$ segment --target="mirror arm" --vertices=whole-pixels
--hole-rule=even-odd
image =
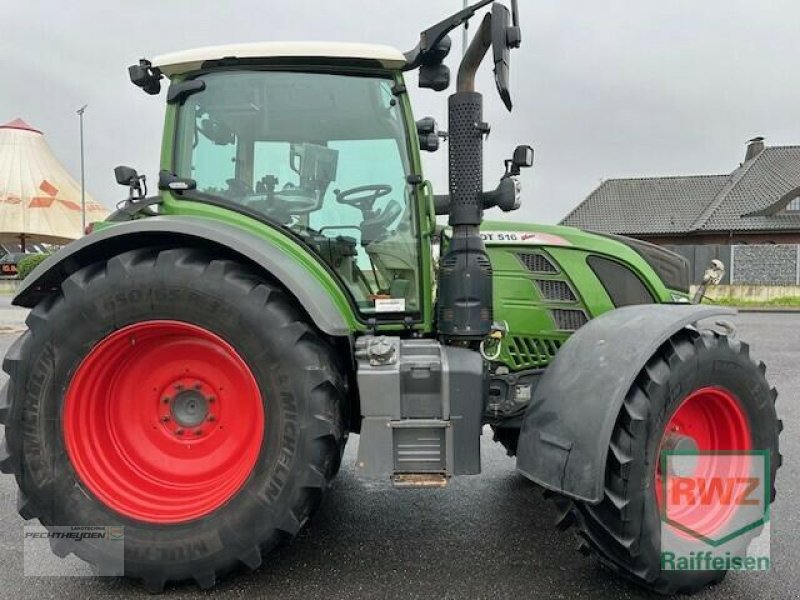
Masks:
[[[495,190],[488,192],[482,194],[483,209],[488,209],[494,207],[498,207],[504,212],[509,212],[520,208],[520,186],[518,181],[512,175],[505,175],[500,181],[499,185]]]
[[[426,30],[420,34],[420,43],[412,50],[405,53],[407,63],[402,70],[410,70],[418,67],[425,62],[426,56],[429,52],[433,50],[439,42],[454,29],[462,25],[474,16],[475,12],[494,1],[495,0],[482,0],[454,14]]]
[[[450,205],[450,194],[435,194],[433,198],[435,214],[438,216],[445,216],[449,215]]]
[[[482,21],[478,31],[472,40],[466,52],[459,68],[457,79],[457,92],[473,92],[475,89],[475,79],[477,71],[486,54],[491,47],[492,43],[492,17],[490,13],[485,15]]]

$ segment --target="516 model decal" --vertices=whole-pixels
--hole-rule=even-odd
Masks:
[[[559,246],[571,246],[572,244],[567,240],[559,236],[550,234],[519,231],[482,231],[481,236],[485,244],[490,245],[536,245]]]

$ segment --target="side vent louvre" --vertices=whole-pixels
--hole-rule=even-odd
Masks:
[[[569,331],[575,331],[587,323],[588,319],[586,315],[582,310],[560,309],[554,309],[551,311],[554,320],[558,329]]]
[[[447,467],[445,453],[445,428],[399,428],[394,430],[394,470],[401,473],[410,472],[445,472]]]
[[[561,340],[539,338],[523,336],[511,336],[506,345],[507,352],[516,367],[521,368],[539,368],[547,366],[555,356],[562,344]]]
[[[536,280],[536,284],[541,294],[542,298],[549,301],[568,302],[577,302],[577,298],[570,287],[566,282],[557,280]]]
[[[555,265],[551,262],[549,258],[542,254],[534,253],[518,253],[517,257],[528,270],[535,273],[552,274],[558,273],[558,270]]]

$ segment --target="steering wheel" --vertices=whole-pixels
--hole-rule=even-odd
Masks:
[[[391,193],[393,188],[389,185],[383,184],[375,184],[356,187],[344,191],[338,190],[334,190],[337,202],[358,208],[365,213],[372,211],[375,201]]]

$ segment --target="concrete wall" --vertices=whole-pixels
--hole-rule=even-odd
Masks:
[[[739,284],[784,285],[800,285],[798,266],[798,245],[747,245],[747,246],[733,246],[733,263],[730,269],[732,273],[732,283]]]
[[[800,285],[800,244],[769,244],[765,245],[669,245],[665,247],[687,258],[691,267],[691,283],[698,283],[702,280],[703,274],[712,259],[720,259],[727,269],[722,284],[764,285],[773,286]]]
[[[11,279],[0,279],[0,295],[10,295],[15,293],[19,286],[21,282],[17,280]]]
[[[726,299],[726,298],[756,302],[765,302],[782,298],[795,298],[800,297],[800,286],[795,285],[779,286],[751,285],[719,285],[708,289],[706,295],[709,299],[713,300]],[[693,285],[692,294],[694,294],[695,288]]]

